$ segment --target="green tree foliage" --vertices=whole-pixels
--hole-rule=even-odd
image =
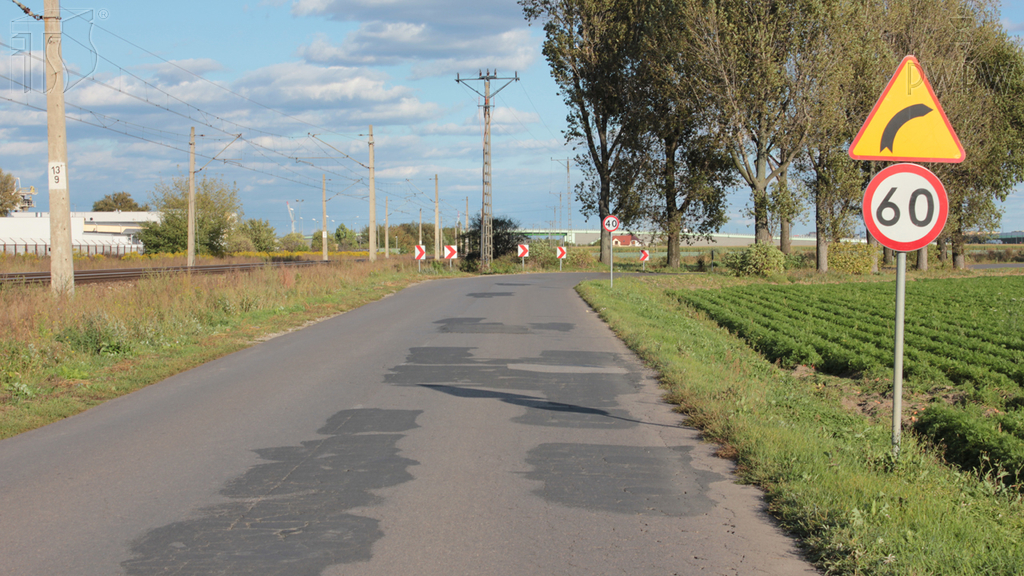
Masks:
[[[7,173],[0,169],[0,217],[7,217],[20,203],[20,198],[17,192],[17,184],[16,179],[11,173]]]
[[[629,59],[634,52],[637,33],[636,18],[644,5],[630,0],[519,0],[527,19],[543,21],[546,35],[543,50],[568,111],[566,137],[567,142],[584,147],[585,152],[576,157],[576,162],[583,170],[583,180],[577,187],[577,195],[585,215],[596,214],[600,221],[632,200],[629,189],[616,187],[616,173],[623,167],[619,162],[625,135],[622,125],[627,107],[626,90],[632,81]],[[602,229],[601,262],[610,262],[611,234]],[[626,181],[619,177],[618,184]]]
[[[312,233],[312,236],[310,250],[314,252],[321,252],[323,248],[323,234],[322,230],[317,230]],[[328,235],[328,251],[337,251],[339,246],[332,235]]]
[[[270,252],[276,250],[276,242],[277,238],[275,229],[270,224],[269,220],[248,219],[236,228],[235,233],[242,236],[251,244],[254,251],[261,252]]]
[[[751,189],[756,243],[771,242],[768,186],[781,175],[801,152],[807,136],[815,83],[820,79],[822,60],[816,57],[827,43],[827,3],[816,0],[780,0],[757,2],[742,0],[725,0],[713,2],[689,1],[684,19],[695,63],[694,86],[714,114],[716,131],[726,144],[736,170]]]
[[[635,49],[630,58],[636,81],[630,84],[626,94],[629,102],[624,118],[626,137],[623,163],[631,169],[620,170],[618,176],[625,180],[619,184],[619,190],[628,190],[632,183],[631,201],[625,203],[620,193],[620,207],[632,208],[665,232],[668,243],[668,265],[680,267],[680,241],[709,235],[719,229],[726,219],[726,191],[734,182],[734,170],[720,138],[706,130],[710,120],[705,104],[692,89],[689,81],[696,68],[686,44],[683,4],[674,0],[652,0],[644,3],[645,11],[637,24],[644,32],[638,35]],[[628,213],[616,213],[626,221]]]
[[[518,244],[527,242],[527,238],[520,232],[521,227],[519,222],[509,217],[494,216],[492,220],[493,244],[493,255],[495,260],[507,254],[515,254],[518,250]],[[463,256],[468,261],[478,261],[480,257],[480,228],[481,224],[479,215],[474,215],[470,222],[470,229],[464,234],[469,244],[469,253]]]
[[[279,246],[282,251],[293,252],[302,252],[309,251],[310,248],[302,234],[295,232],[283,236],[279,241]]]
[[[242,216],[237,188],[234,184],[228,185],[220,179],[204,177],[196,183],[196,250],[198,254],[223,255],[227,248],[227,242],[233,226]],[[170,184],[161,181],[150,194],[152,205],[163,214],[159,223],[143,223],[139,237],[148,252],[181,252],[187,250],[188,206],[188,177],[173,178]]]
[[[149,207],[145,204],[140,205],[135,201],[129,193],[124,191],[108,194],[93,204],[92,210],[96,212],[138,211],[148,211]]]
[[[343,224],[339,224],[334,233],[334,238],[342,250],[346,250],[358,247],[359,244],[357,235],[355,231],[348,228]]]

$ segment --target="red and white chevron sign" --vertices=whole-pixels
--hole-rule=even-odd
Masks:
[[[415,245],[414,250],[414,259],[418,261],[420,260],[424,260],[426,256],[425,245]]]
[[[562,259],[566,258],[566,252],[567,254],[566,248],[562,247],[556,247],[556,255],[557,259]]]
[[[445,253],[444,258],[447,260],[456,259],[458,252],[457,246],[453,245],[444,245]]]
[[[641,250],[640,255],[640,260],[641,262],[645,262],[649,260],[650,256],[649,251],[647,250]]]
[[[518,244],[518,257],[524,258],[529,256],[529,245],[525,244]]]

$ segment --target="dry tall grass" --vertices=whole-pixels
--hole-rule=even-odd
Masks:
[[[0,405],[30,398],[59,381],[68,366],[112,356],[129,356],[138,352],[171,349],[233,324],[238,318],[309,310],[323,303],[326,312],[346,306],[348,302],[365,301],[409,281],[409,272],[417,270],[411,260],[394,258],[373,263],[344,261],[303,269],[267,267],[256,271],[218,275],[160,274],[134,282],[79,285],[73,298],[54,298],[48,286],[0,286],[0,380]]]

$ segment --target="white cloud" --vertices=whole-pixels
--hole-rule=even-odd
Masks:
[[[212,72],[218,72],[224,70],[223,66],[215,60],[208,58],[195,58],[191,59],[177,60],[140,66],[140,70],[151,70],[155,79],[161,83],[172,85],[196,80],[197,76],[202,77]]]
[[[292,13],[297,16],[319,16],[338,21],[358,21],[362,22],[394,20],[397,14],[406,21],[427,23],[434,28],[466,34],[488,34],[507,29],[510,22],[526,23],[521,9],[515,1],[490,2],[477,0],[292,0]]]
[[[1005,18],[1000,21],[1006,31],[1010,33],[1024,32],[1024,22],[1013,22]]]
[[[408,96],[409,90],[403,87],[387,87],[385,75],[367,70],[340,66],[323,67],[302,63],[283,63],[260,69],[245,76],[238,84],[247,95],[259,101],[270,104],[281,103],[301,103],[308,106],[314,103],[329,104],[358,101],[367,102],[393,101]]]
[[[414,79],[455,74],[454,72],[481,69],[524,70],[536,61],[538,53],[537,43],[526,29],[516,29],[490,35],[464,37],[448,34],[422,24],[376,22],[362,24],[358,30],[350,34],[339,44],[333,44],[323,34],[298,50],[299,56],[312,63],[339,65],[394,65],[411,62],[416,64],[413,69]]]

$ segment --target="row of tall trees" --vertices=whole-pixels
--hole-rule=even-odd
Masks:
[[[861,192],[882,163],[852,161],[846,151],[901,59],[916,54],[968,154],[963,164],[932,166],[951,195],[950,219],[943,239],[951,239],[955,260],[962,266],[964,237],[970,231],[998,224],[998,204],[1024,176],[1024,50],[1008,37],[998,19],[998,4],[992,0],[653,0],[519,0],[527,19],[543,24],[546,36],[543,50],[568,110],[567,141],[582,150],[576,159],[585,174],[576,191],[585,213],[601,219],[614,212],[626,225],[656,224],[668,237],[670,265],[678,266],[679,242],[716,232],[726,221],[726,193],[737,185],[749,188],[756,243],[771,242],[777,230],[783,250],[787,251],[791,223],[810,207],[818,236],[818,269],[827,270],[827,244],[851,232],[859,216]],[[601,259],[608,261],[611,235],[602,233]]]

